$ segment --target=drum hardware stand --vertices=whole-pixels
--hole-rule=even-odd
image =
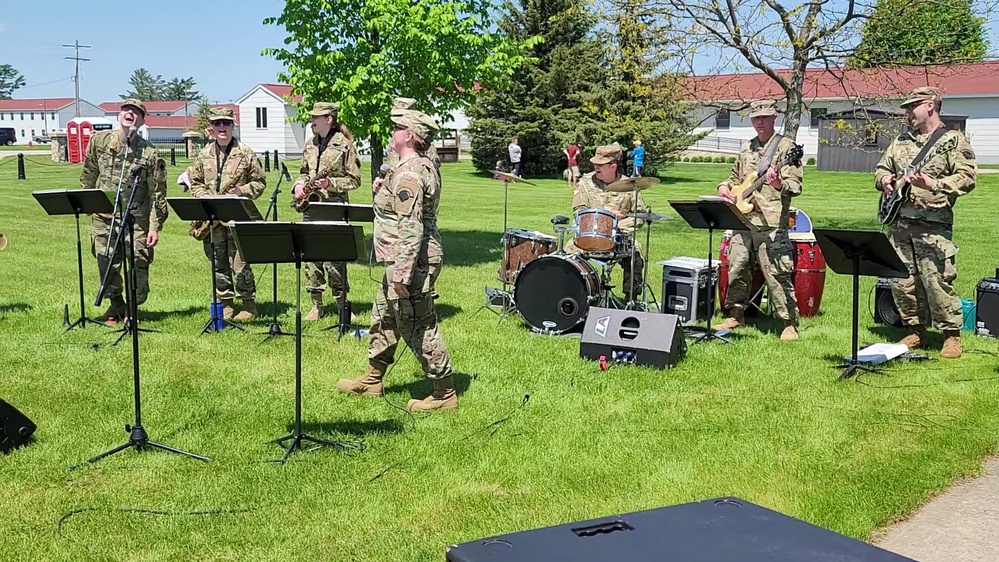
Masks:
[[[278,289],[277,264],[269,264],[272,268],[272,301],[273,315],[267,332],[260,332],[267,336],[262,343],[279,336],[294,336],[294,334],[283,331],[278,321],[278,298],[277,293]],[[271,213],[273,210],[273,220],[278,222],[277,205],[277,199],[280,192],[280,186],[283,179],[291,181],[291,177],[284,163],[281,164],[279,179],[271,195],[268,208],[264,218],[265,221],[270,220]]]
[[[500,323],[516,309],[516,305],[512,294],[509,290],[510,285],[505,278],[502,281],[503,286],[502,290],[486,287],[486,299],[484,304],[480,311],[484,308],[490,310],[499,315]],[[508,227],[508,212],[509,182],[514,181],[524,183],[534,186],[536,184],[509,173],[501,171],[494,171],[494,176],[499,176],[503,178],[504,186],[504,206],[502,242],[505,248],[505,239]],[[502,312],[492,311],[490,297],[493,295],[500,295],[504,302]]]

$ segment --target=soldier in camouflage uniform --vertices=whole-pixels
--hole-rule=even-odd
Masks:
[[[892,280],[892,292],[902,320],[911,332],[899,342],[912,349],[924,347],[926,326],[931,322],[946,336],[940,356],[944,358],[956,358],[962,355],[960,332],[962,325],[962,304],[953,286],[957,275],[956,256],[958,249],[953,242],[953,208],[958,197],[968,193],[976,187],[977,171],[976,156],[964,134],[955,130],[947,131],[934,143],[932,157],[920,171],[900,177],[936,130],[945,127],[940,118],[942,98],[938,89],[931,87],[914,88],[902,105],[911,128],[895,139],[877,166],[875,186],[889,196],[896,188],[896,180],[902,180],[912,185],[909,197],[903,202],[897,220],[890,226],[890,240],[911,273],[909,278]]]
[[[306,142],[303,154],[301,170],[293,189],[294,199],[293,206],[302,213],[305,221],[312,220],[308,207],[309,202],[349,203],[348,192],[360,186],[360,162],[351,132],[337,121],[339,107],[338,103],[316,102],[310,112],[312,127],[316,134]],[[327,280],[338,305],[342,307],[348,291],[346,262],[307,262],[306,267],[307,289],[314,304],[304,320],[317,320],[323,316],[323,294],[327,287]],[[351,322],[356,316],[351,314]]]
[[[134,243],[136,288],[136,306],[143,304],[149,296],[149,269],[162,228],[168,217],[166,198],[166,174],[165,163],[156,149],[136,132],[129,136],[129,129],[133,127],[136,131],[144,125],[145,105],[135,98],[123,101],[118,117],[121,129],[98,132],[91,137],[87,149],[80,180],[82,189],[100,189],[114,193],[117,189],[124,161],[124,176],[121,180],[122,192],[119,208],[129,201],[133,169],[138,173],[134,198]],[[120,270],[124,252],[120,251],[111,256],[112,268],[110,272],[105,294],[110,300],[110,306],[101,316],[105,319],[118,320],[126,317],[128,308],[122,295],[123,281]],[[121,218],[102,214],[93,214],[92,251],[97,260],[101,276],[107,269],[108,264],[104,257],[107,249],[113,238],[112,229]]]
[[[388,365],[394,361],[394,353],[401,337],[417,356],[425,373],[433,382],[433,394],[422,400],[410,400],[407,407],[410,411],[448,410],[457,408],[449,351],[439,330],[430,287],[429,256],[432,240],[440,238],[436,223],[440,196],[440,180],[438,170],[429,159],[421,155],[437,130],[437,124],[426,114],[411,109],[395,112],[391,119],[397,125],[392,135],[392,147],[400,156],[400,161],[393,174],[391,182],[381,187],[374,199],[375,219],[373,236],[376,259],[387,268],[375,299],[369,336],[369,367],[358,379],[341,379],[336,386],[340,391],[366,396],[380,396],[383,392],[382,380]]]
[[[635,259],[633,265],[630,253],[621,259],[620,264],[623,274],[623,290],[627,300],[635,300],[642,288],[645,262],[641,252],[641,248],[634,236],[635,230],[643,225],[631,216],[645,211],[645,203],[640,194],[636,197],[634,192],[606,192],[605,187],[609,184],[626,178],[618,165],[623,150],[618,143],[596,147],[594,156],[590,160],[594,165],[594,171],[580,177],[573,192],[573,213],[583,209],[596,208],[611,211],[618,217],[618,232],[631,237],[635,248]],[[588,254],[571,242],[563,248],[567,253]],[[632,264],[635,270],[632,276]]]
[[[725,306],[730,310],[730,316],[714,329],[735,329],[745,324],[745,310],[751,300],[752,264],[757,261],[762,271],[776,315],[784,321],[785,326],[780,337],[782,341],[797,341],[798,310],[792,279],[795,266],[792,245],[787,234],[791,199],[801,193],[803,174],[801,164],[776,167],[794,146],[793,140],[774,134],[777,116],[776,103],[768,99],[751,103],[750,117],[757,133],[756,137],[743,143],[729,178],[718,185],[719,196],[733,199],[730,188],[742,184],[748,176],[756,172],[761,159],[773,143],[777,143],[765,173],[765,184],[749,198],[755,208],[745,216],[760,230],[756,232],[738,231],[733,234],[729,252],[729,283]]]
[[[233,138],[234,123],[234,112],[231,108],[215,107],[210,110],[209,117],[214,134],[214,141],[200,151],[191,166],[189,175],[190,191],[194,197],[233,195],[256,199],[262,195],[266,187],[266,179],[259,160],[251,147]],[[211,226],[212,231],[203,241],[205,254],[211,262],[214,242],[214,268],[216,280],[217,297],[223,306],[223,318],[227,320],[244,321],[252,320],[257,313],[255,302],[255,282],[252,269],[242,258],[237,249],[235,238],[230,228],[223,223],[217,222]],[[242,302],[241,310],[235,315],[233,298],[238,295]]]

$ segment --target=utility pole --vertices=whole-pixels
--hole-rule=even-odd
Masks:
[[[88,61],[91,59],[85,58],[79,58],[79,48],[91,48],[91,46],[85,45],[80,45],[78,39],[72,45],[64,44],[61,46],[75,49],[75,56],[71,57],[64,57],[64,59],[75,60],[75,75],[74,79],[75,87],[75,117],[80,117],[80,97],[79,74],[79,65],[80,61]]]

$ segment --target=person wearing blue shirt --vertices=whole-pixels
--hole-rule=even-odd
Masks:
[[[641,170],[644,165],[645,150],[642,144],[641,138],[636,138],[633,142],[635,148],[632,151],[633,169],[631,177],[641,177]]]

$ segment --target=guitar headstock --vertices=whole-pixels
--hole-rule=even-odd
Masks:
[[[802,157],[804,156],[803,145],[798,144],[794,144],[782,160],[784,165],[789,165],[800,166]]]

